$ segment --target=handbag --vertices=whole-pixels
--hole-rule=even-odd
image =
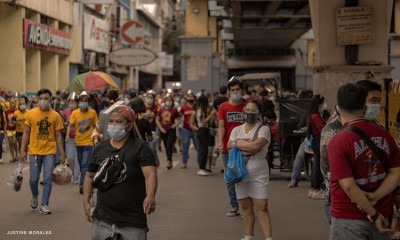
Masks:
[[[124,168],[124,154],[128,148],[130,141],[127,141],[117,154],[115,154],[103,160],[99,167],[99,168],[94,177],[92,183],[92,187],[97,188],[98,190],[103,192],[108,190],[114,183],[122,182],[125,179],[119,179],[121,172]]]

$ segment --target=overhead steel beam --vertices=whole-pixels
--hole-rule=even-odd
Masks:
[[[265,16],[275,14],[279,8],[281,4],[282,3],[277,1],[275,2],[271,2],[270,4],[266,4],[266,6],[264,14]],[[260,25],[267,25],[270,19],[268,18],[264,18],[260,21]]]
[[[308,14],[310,13],[309,6],[310,5],[307,5],[305,6],[297,12],[295,16],[300,15]],[[285,27],[289,27],[294,25],[295,24],[299,21],[299,18],[293,17],[285,24]]]

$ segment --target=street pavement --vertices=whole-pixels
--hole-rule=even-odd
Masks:
[[[158,173],[159,184],[156,199],[157,207],[156,212],[148,217],[149,227],[148,239],[163,240],[199,240],[203,239],[216,240],[237,240],[241,239],[243,232],[241,217],[226,218],[224,213],[230,209],[227,192],[222,173],[219,172],[222,167],[221,157],[217,162],[217,166],[213,169],[214,175],[204,177],[195,175],[198,170],[195,151],[191,150],[187,169],[180,169],[179,164],[181,157],[180,153],[174,154],[174,168],[169,171],[165,169],[166,163],[165,151],[159,152],[161,163]],[[0,164],[0,216],[0,240],[7,239],[42,240],[53,239],[57,240],[90,239],[91,233],[91,224],[86,221],[83,213],[82,198],[78,191],[78,185],[70,184],[61,186],[53,184],[53,188],[49,206],[52,211],[52,215],[41,215],[38,210],[31,209],[30,204],[31,195],[28,183],[29,175],[28,165],[24,165],[24,178],[21,191],[17,192],[13,191],[12,186],[8,183],[10,174],[17,167],[17,163],[7,163],[11,158],[8,152],[2,155],[4,163]],[[269,206],[272,222],[273,239],[278,240],[329,239],[329,227],[323,209],[323,200],[312,200],[307,197],[309,182],[305,181],[300,182],[299,187],[294,189],[287,188],[290,173],[283,173],[275,169],[272,173],[269,185]],[[256,220],[255,240],[263,240],[262,233]]]

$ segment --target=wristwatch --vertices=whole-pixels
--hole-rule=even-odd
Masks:
[[[380,214],[377,210],[376,213],[373,215],[367,215],[368,220],[373,223],[375,223],[375,221],[379,218]]]

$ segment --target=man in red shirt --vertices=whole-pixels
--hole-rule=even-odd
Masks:
[[[219,106],[217,119],[218,121],[218,138],[219,144],[217,145],[218,149],[222,154],[223,161],[226,168],[229,157],[227,146],[228,141],[231,133],[234,127],[241,125],[243,122],[243,114],[242,114],[245,104],[245,103],[242,97],[242,93],[243,85],[241,81],[232,77],[227,83],[229,94],[229,101],[223,103]],[[225,216],[231,217],[239,215],[239,207],[235,189],[235,184],[231,183],[232,184],[227,184],[231,207],[231,210]]]
[[[331,211],[331,230],[330,239],[334,240],[349,239],[390,239],[390,231],[387,224],[387,219],[393,211],[394,198],[392,193],[400,180],[400,153],[394,140],[386,130],[364,118],[366,91],[361,85],[349,83],[339,88],[337,96],[338,107],[337,111],[340,116],[340,120],[344,127],[351,125],[360,129],[383,151],[387,158],[385,164],[377,157],[364,141],[354,132],[347,130],[342,131],[333,137],[328,146],[328,158],[331,176],[331,183],[330,187],[332,204]]]

